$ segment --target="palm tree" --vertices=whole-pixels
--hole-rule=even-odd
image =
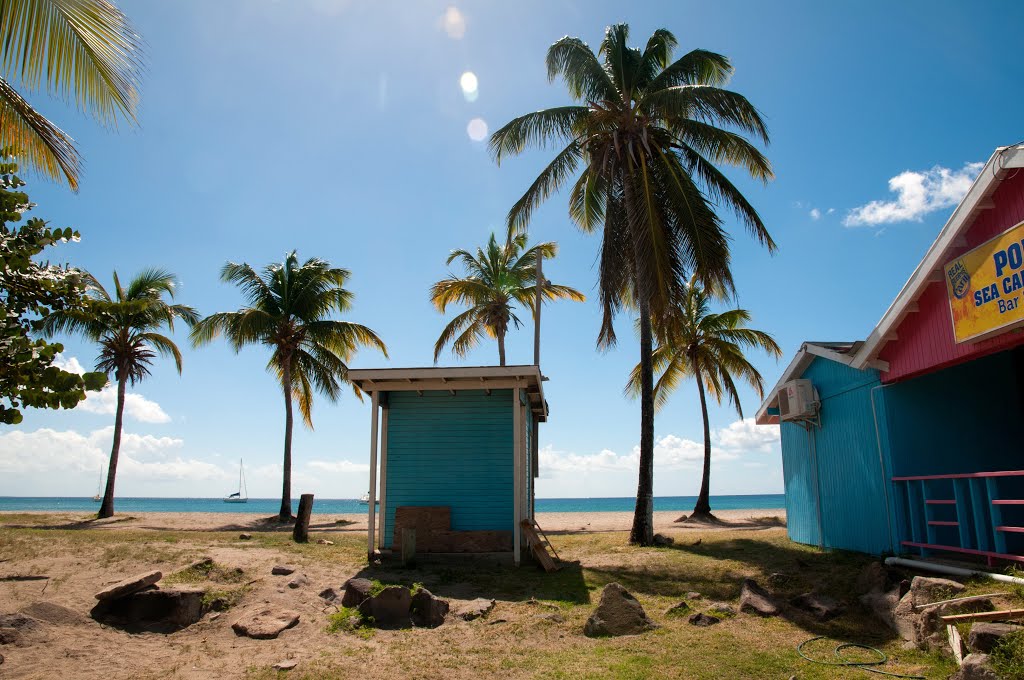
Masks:
[[[65,180],[72,189],[77,190],[81,161],[72,138],[31,106],[11,82],[30,92],[44,90],[74,103],[80,111],[89,113],[102,124],[113,127],[123,120],[135,125],[139,85],[143,66],[141,37],[136,33],[125,15],[109,0],[3,0],[0,4],[0,148],[13,149],[22,165],[55,180]]]
[[[652,356],[653,369],[659,376],[654,388],[655,406],[660,409],[682,381],[692,377],[697,383],[703,421],[704,453],[702,483],[692,515],[697,518],[712,518],[709,497],[711,442],[705,390],[720,404],[724,396],[734,406],[739,417],[744,418],[735,379],[742,379],[755,389],[759,397],[763,398],[764,388],[762,376],[743,354],[745,349],[760,348],[777,358],[781,355],[781,349],[769,333],[745,327],[752,317],[746,309],[737,308],[717,313],[710,312],[710,294],[696,279],[692,277],[675,312],[658,330],[659,343]],[[641,368],[638,364],[631,373],[626,391],[634,396],[641,392]]]
[[[485,250],[479,247],[475,255],[465,250],[453,250],[447,261],[448,265],[459,259],[467,273],[463,276],[451,276],[435,283],[431,289],[431,300],[442,315],[449,304],[464,304],[470,308],[459,314],[445,327],[435,345],[434,360],[435,364],[445,346],[450,343],[454,354],[463,358],[485,335],[497,339],[500,365],[506,365],[505,338],[510,322],[517,328],[522,324],[512,308],[515,302],[534,311],[536,299],[536,276],[537,254],[548,260],[557,255],[557,244],[552,242],[541,243],[527,249],[527,234],[515,235],[500,246],[492,232]],[[544,281],[542,296],[548,300],[567,299],[584,302],[585,296],[573,288]]]
[[[222,281],[237,285],[246,297],[248,305],[238,311],[217,313],[207,317],[193,327],[191,335],[194,346],[206,344],[223,334],[237,353],[244,345],[257,344],[268,346],[272,352],[267,368],[275,374],[282,388],[285,405],[285,427],[282,500],[279,515],[281,521],[291,520],[291,446],[293,423],[293,400],[297,402],[306,425],[312,429],[311,411],[314,391],[320,391],[332,402],[338,398],[343,383],[347,382],[348,362],[360,346],[369,345],[377,348],[387,356],[386,347],[374,331],[362,325],[327,318],[334,312],[344,313],[350,310],[354,294],[343,287],[350,276],[349,270],[333,267],[323,259],[311,258],[300,264],[293,250],[282,263],[267,265],[260,275],[248,264],[226,263],[221,272]]]
[[[496,162],[534,146],[559,145],[559,152],[507,214],[510,232],[525,230],[535,209],[582,169],[569,194],[569,215],[584,232],[603,231],[598,280],[604,319],[597,339],[600,347],[616,343],[612,320],[623,306],[635,309],[639,319],[641,423],[638,491],[630,542],[643,545],[653,544],[653,437],[654,425],[652,320],[667,316],[691,272],[707,285],[731,286],[729,235],[716,211],[717,203],[730,207],[749,232],[772,251],[776,247],[757,212],[715,164],[735,165],[764,182],[773,177],[769,161],[742,135],[748,133],[767,143],[769,134],[758,111],[744,96],[723,88],[733,70],[726,56],[695,49],[672,62],[676,39],[668,30],[655,30],[643,50],[628,47],[628,25],[610,25],[596,55],[581,39],[566,37],[555,42],[546,54],[549,80],[561,75],[572,97],[581,103],[533,112],[514,119],[492,135],[489,145]]]
[[[181,319],[191,326],[198,320],[198,314],[192,307],[170,303],[164,298],[174,298],[176,276],[164,270],[150,269],[141,272],[130,281],[126,289],[114,271],[114,297],[90,273],[83,276],[87,297],[85,309],[56,311],[45,319],[43,331],[48,337],[61,332],[76,334],[99,345],[100,350],[95,370],[114,376],[117,386],[117,396],[113,439],[104,494],[98,515],[99,519],[110,517],[114,514],[115,481],[120,449],[126,388],[129,383],[134,384],[150,374],[150,367],[157,354],[172,358],[180,375],[182,368],[181,352],[173,341],[158,331],[164,327],[173,332],[175,319]]]

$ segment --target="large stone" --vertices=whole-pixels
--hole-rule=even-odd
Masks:
[[[985,654],[974,653],[965,657],[959,670],[950,677],[950,680],[1000,680],[1000,678],[989,665],[989,656]]]
[[[329,587],[318,593],[319,597],[329,602],[333,602],[337,600],[341,595],[333,588]]]
[[[954,614],[990,611],[993,607],[992,601],[986,598],[928,606],[941,601],[954,598],[964,590],[964,586],[957,582],[946,579],[916,576],[912,581],[908,590],[899,601],[893,611],[893,621],[895,629],[906,640],[921,648],[928,649],[945,648],[948,643],[945,624],[940,617]]]
[[[41,625],[33,618],[20,613],[13,614],[0,614],[0,645],[27,646],[26,635],[40,629]]]
[[[385,629],[396,629],[409,628],[411,624],[410,612],[411,602],[411,595],[409,589],[403,586],[394,585],[386,587],[378,593],[362,601],[357,609],[365,621],[370,621],[374,627]]]
[[[587,620],[584,629],[584,634],[589,637],[608,636],[616,636],[637,634],[657,627],[646,615],[641,604],[624,588],[616,583],[610,583],[603,589],[599,605]]]
[[[454,614],[458,617],[467,621],[485,617],[494,609],[495,603],[494,599],[478,598],[473,600],[459,602],[454,605]]]
[[[290,575],[295,572],[295,567],[288,565],[274,565],[271,571],[272,575]]]
[[[740,611],[767,617],[777,615],[781,609],[775,598],[752,579],[743,580],[740,597]]]
[[[1012,624],[991,622],[975,622],[971,627],[967,642],[970,648],[974,651],[989,654],[995,646],[1004,636],[1024,629],[1024,627]]]
[[[200,620],[203,614],[203,606],[204,590],[197,588],[180,588],[158,589],[154,588],[137,592],[111,601],[102,601],[93,608],[92,613],[94,619],[129,629],[137,629],[161,632],[169,632],[186,627]]]
[[[808,592],[795,597],[790,600],[790,604],[797,608],[810,614],[820,621],[828,621],[838,616],[843,613],[844,607],[836,600],[830,596],[812,592]]]
[[[665,616],[682,616],[690,613],[691,607],[689,603],[683,600],[665,610]]]
[[[410,608],[412,622],[416,627],[434,628],[443,624],[449,609],[449,603],[445,600],[435,597],[428,589],[421,588],[412,596]]]
[[[256,608],[245,613],[231,625],[236,635],[259,639],[274,639],[283,631],[296,625],[300,617],[298,613],[290,610],[279,610],[267,608]]]
[[[154,570],[121,581],[101,591],[95,595],[96,599],[102,601],[113,600],[137,592],[158,582],[162,578],[162,573],[158,570]]]
[[[341,602],[342,607],[353,608],[357,607],[370,596],[373,585],[370,580],[361,578],[348,579],[344,585],[344,595]]]
[[[34,619],[56,625],[83,625],[88,623],[88,618],[79,612],[52,602],[36,602],[22,608],[19,612]]]
[[[700,627],[707,627],[715,624],[720,623],[721,619],[711,615],[703,613],[697,613],[692,615],[688,618],[688,622],[692,625]]]
[[[295,589],[309,584],[309,579],[303,574],[297,575],[287,584],[289,588]]]

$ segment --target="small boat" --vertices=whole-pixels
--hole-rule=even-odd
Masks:
[[[101,492],[102,488],[103,475],[102,470],[102,463],[99,469],[99,477],[97,487],[97,492],[92,498],[93,502],[101,502],[102,498]]]
[[[361,496],[358,500],[359,503],[365,505],[369,505],[369,491]],[[380,502],[378,498],[375,501],[375,505],[379,505]]]
[[[248,499],[247,496],[247,489],[244,476],[244,468],[241,458],[240,461],[239,484],[238,491],[229,495],[222,500],[226,503],[246,503]]]

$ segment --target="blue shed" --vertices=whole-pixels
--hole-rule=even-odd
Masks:
[[[416,529],[416,552],[437,553],[511,553],[517,565],[525,545],[520,522],[533,519],[534,480],[538,475],[537,425],[547,419],[547,407],[543,393],[543,379],[537,365],[488,367],[367,369],[348,371],[351,382],[370,395],[372,406],[371,429],[368,553],[372,555],[375,549],[385,553],[400,546],[402,528]],[[374,513],[379,483],[379,508]]]

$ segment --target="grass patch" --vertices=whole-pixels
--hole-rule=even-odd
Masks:
[[[735,611],[731,609],[724,609],[713,607],[708,609],[706,613],[712,616],[716,617],[720,619],[726,619],[735,617],[736,615]]]
[[[991,654],[991,662],[998,675],[1006,680],[1024,680],[1024,631],[1005,635],[997,644]]]
[[[328,622],[325,630],[330,634],[345,633],[354,634],[364,639],[372,637],[374,633],[372,617],[365,617],[355,608],[343,607],[328,616]]]
[[[225,589],[210,589],[206,591],[202,599],[204,609],[216,611],[224,611],[233,607],[238,604],[251,587],[242,585],[241,587]]]
[[[176,584],[199,584],[207,582],[223,583],[227,584],[234,583],[239,583],[245,580],[245,572],[239,568],[232,568],[212,562],[203,562],[173,573],[163,578],[163,582],[171,585]]]

